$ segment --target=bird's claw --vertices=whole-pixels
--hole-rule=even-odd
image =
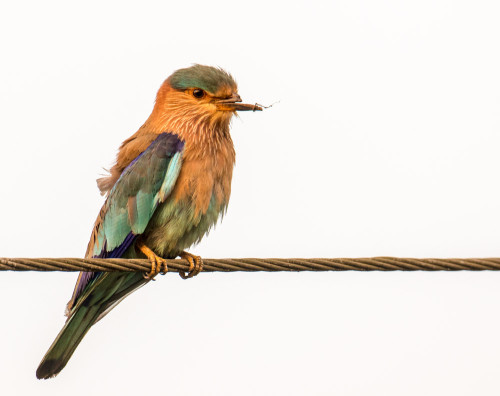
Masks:
[[[137,244],[137,246],[142,253],[144,253],[151,263],[151,270],[148,274],[144,273],[143,277],[148,280],[155,280],[154,277],[160,272],[163,276],[168,272],[167,261],[161,257],[157,255],[150,249],[142,243]]]
[[[189,269],[187,274],[180,270],[179,274],[182,279],[188,279],[193,277],[199,274],[203,269],[203,261],[201,257],[192,254],[184,251],[180,255],[181,258],[187,260],[189,264]]]
[[[155,257],[153,258],[149,258],[149,259],[151,263],[151,270],[148,274],[144,273],[143,276],[146,279],[155,281],[154,277],[159,273],[164,276],[168,271],[167,263],[166,260],[160,257],[155,255]]]
[[[164,269],[160,270],[160,274],[162,275],[166,275],[168,271],[167,261],[161,257],[162,261],[161,267]]]

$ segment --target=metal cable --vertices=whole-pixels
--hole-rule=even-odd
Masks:
[[[410,258],[382,257],[374,257],[372,258],[250,258],[226,259],[203,259],[204,265],[203,272],[225,272],[244,271],[248,272],[265,271],[362,271],[457,271],[466,270],[471,271],[500,270],[500,258],[437,259],[433,258],[420,259]],[[0,258],[0,270],[25,271],[105,271],[136,271],[149,272],[151,268],[150,262],[145,259],[91,259],[69,258]],[[186,260],[177,259],[167,259],[169,271],[177,272],[189,270]]]

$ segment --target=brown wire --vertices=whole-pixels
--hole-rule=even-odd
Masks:
[[[385,257],[373,257],[371,258],[250,258],[226,259],[204,259],[204,272],[225,272],[244,271],[248,272],[265,271],[269,272],[280,271],[436,271],[467,271],[500,270],[500,258],[488,258],[446,259],[428,258],[424,259]],[[143,259],[91,259],[69,258],[0,258],[0,270],[23,271],[101,271],[105,272],[114,271],[135,271],[148,272],[151,268],[150,261]],[[169,270],[174,272],[187,271],[189,266],[185,260],[177,259],[167,260]]]

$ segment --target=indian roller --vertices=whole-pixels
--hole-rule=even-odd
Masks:
[[[199,242],[227,209],[230,195],[235,152],[230,134],[230,120],[237,111],[262,110],[261,106],[241,103],[235,79],[223,69],[202,65],[177,70],[160,86],[152,113],[139,130],[121,144],[115,163],[109,171],[109,175],[96,180],[101,193],[107,196],[94,225],[85,258],[147,258],[151,263],[151,271],[146,274],[134,272],[81,272],[66,310],[67,319],[64,326],[43,358],[36,372],[37,379],[55,377],[64,367],[91,326],[101,319],[127,296],[153,279],[160,272],[168,271],[165,259],[180,257],[188,261],[190,269],[187,274],[181,273],[182,278],[189,278],[200,273],[203,264],[201,258],[185,251],[190,246]]]

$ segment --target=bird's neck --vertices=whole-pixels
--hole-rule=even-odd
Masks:
[[[118,152],[116,162],[110,170],[110,176],[98,179],[98,185],[102,194],[108,192],[116,182],[125,168],[151,144],[159,134],[166,132],[177,134],[185,143],[185,149],[183,155],[184,161],[203,159],[213,162],[216,167],[223,156],[232,169],[235,159],[233,143],[229,132],[230,116],[210,117],[206,114],[180,113],[176,111],[169,111],[157,112],[156,107],[151,115],[136,133],[122,143]]]
[[[231,117],[225,115],[221,116],[216,116],[204,113],[196,113],[192,112],[187,115],[179,114],[175,111],[165,112],[157,115],[154,111],[149,118],[139,130],[136,135],[146,135],[151,134],[155,135],[166,132],[175,133],[186,143],[186,147],[205,154],[213,154],[221,144],[228,142],[232,143],[229,130]]]

